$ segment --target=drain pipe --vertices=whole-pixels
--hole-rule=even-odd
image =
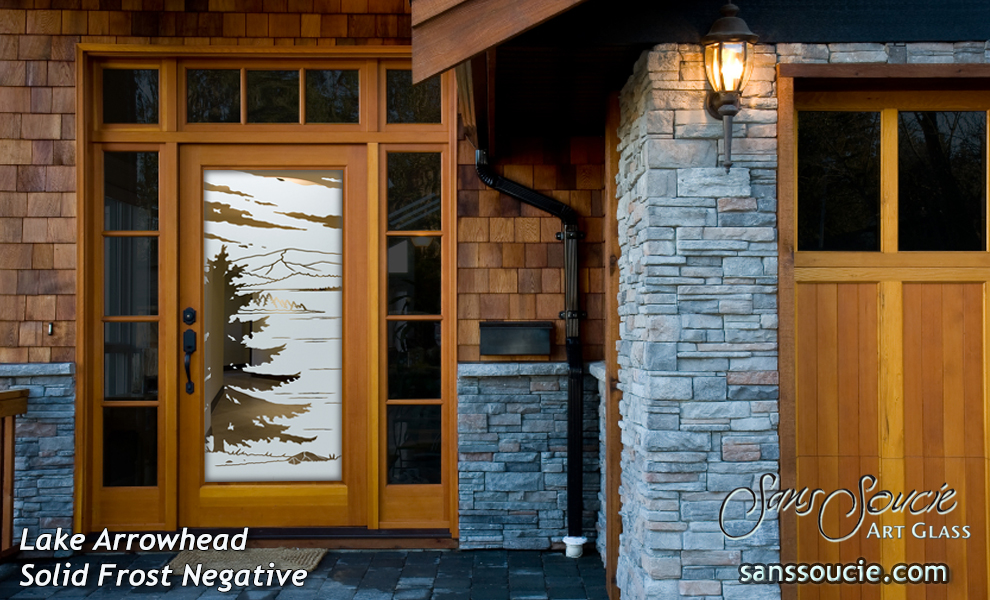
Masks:
[[[587,315],[579,309],[578,290],[578,240],[583,238],[584,234],[578,230],[578,215],[572,208],[554,199],[500,176],[488,165],[485,150],[476,150],[476,169],[480,180],[489,187],[551,214],[562,221],[562,231],[557,233],[557,239],[564,242],[564,270],[565,306],[559,317],[565,321],[566,344],[565,348],[568,367],[568,427],[567,450],[567,526],[568,534],[564,539],[567,557],[574,558],[580,557],[587,539],[582,535],[583,491],[583,388],[584,373],[579,320]]]

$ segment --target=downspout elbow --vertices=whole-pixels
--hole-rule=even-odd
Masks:
[[[565,227],[577,228],[578,223],[578,214],[569,206],[559,201],[500,176],[495,171],[488,163],[486,151],[478,149],[476,153],[476,171],[480,180],[487,186],[547,212],[561,220]]]

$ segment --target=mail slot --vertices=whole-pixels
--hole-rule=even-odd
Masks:
[[[549,355],[551,351],[551,340],[553,329],[553,323],[548,321],[529,322],[486,321],[480,323],[480,355]]]

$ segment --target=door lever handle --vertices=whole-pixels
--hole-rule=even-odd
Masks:
[[[184,360],[184,366],[187,379],[186,388],[186,393],[192,395],[195,388],[191,378],[191,361],[192,355],[196,350],[196,332],[191,329],[187,329],[183,335],[183,349],[185,353]]]

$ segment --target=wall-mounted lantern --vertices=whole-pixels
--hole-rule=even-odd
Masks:
[[[706,74],[712,89],[707,99],[706,108],[711,115],[724,123],[725,152],[724,165],[727,174],[732,166],[731,153],[732,125],[733,117],[739,112],[741,92],[753,69],[753,45],[759,39],[741,18],[736,16],[739,11],[738,7],[730,2],[720,9],[722,16],[714,22],[708,34],[701,39],[705,50],[705,62]]]

